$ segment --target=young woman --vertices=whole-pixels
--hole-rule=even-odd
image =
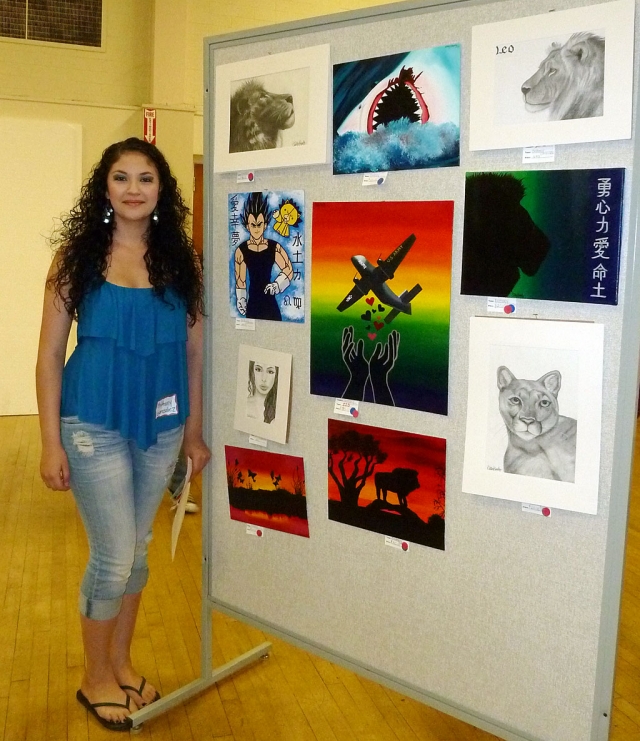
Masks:
[[[126,732],[131,726],[130,713],[160,697],[156,689],[134,669],[129,653],[142,591],[148,578],[147,549],[153,520],[172,472],[182,443],[196,475],[207,463],[211,455],[202,437],[202,337],[203,291],[200,265],[184,226],[188,212],[167,162],[156,147],[134,137],[107,148],[82,189],[80,197],[53,241],[57,249],[46,283],[36,376],[42,442],[41,475],[47,487],[61,492],[71,488],[87,532],[91,555],[81,586],[79,605],[85,656],[85,672],[76,698],[108,729]],[[65,352],[72,319],[78,320],[78,343],[65,367]]]

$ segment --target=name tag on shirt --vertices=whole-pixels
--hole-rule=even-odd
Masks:
[[[177,415],[178,413],[177,395],[175,394],[162,398],[157,402],[156,409],[156,418],[173,415]]]

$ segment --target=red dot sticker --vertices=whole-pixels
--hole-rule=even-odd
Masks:
[[[359,411],[353,407],[350,410],[351,415],[355,418],[357,418],[359,415]]]
[[[252,182],[254,179],[254,174],[251,172],[249,172],[247,177],[249,182]]]
[[[262,530],[258,530],[257,529],[256,534],[258,537],[262,537],[263,533]]]
[[[409,546],[408,547],[408,543],[403,541],[401,545],[401,547],[403,551],[407,551]]]
[[[548,507],[544,507],[543,509],[542,507],[542,512],[543,516],[548,517],[550,516],[551,512],[549,508]]]
[[[513,313],[515,311],[515,307],[511,304],[507,304],[509,305],[505,305],[504,309],[504,313],[509,314]]]

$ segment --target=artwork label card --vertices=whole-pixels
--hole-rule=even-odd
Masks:
[[[313,271],[311,309],[311,358],[310,389],[313,394],[413,409],[447,415],[448,401],[449,326],[453,201],[404,202],[315,202],[313,209]]]
[[[523,164],[528,164],[548,162],[555,162],[555,145],[543,145],[545,146],[527,147],[523,148],[523,156],[522,160]]]
[[[533,170],[506,172],[467,173],[466,179],[461,290],[463,294],[615,305],[618,301],[619,264],[621,244],[624,182],[625,170],[620,168],[573,170]]]
[[[592,514],[597,514],[600,461],[604,326],[594,323],[481,317],[473,317],[470,321],[468,404],[462,488],[464,492]]]
[[[309,537],[304,466],[303,458],[294,456],[230,446],[225,446],[226,473],[231,519],[246,523],[257,528],[267,528],[305,537]]]
[[[304,322],[305,308],[305,236],[304,191],[256,191],[228,194],[229,280],[229,300],[231,316],[239,319]]]
[[[635,0],[618,0],[609,3],[571,9],[477,26],[472,28],[470,112],[470,150],[477,150],[624,139],[631,137]]]
[[[291,354],[241,344],[238,349],[238,359],[235,414],[234,421],[235,429],[246,432],[257,437],[283,444],[287,442],[289,417],[289,403],[291,383]]]
[[[446,443],[445,439],[363,425],[347,421],[328,419],[328,479],[329,519],[405,541],[445,550],[445,536]]]
[[[460,119],[460,45],[448,45],[333,65],[333,174],[368,173],[459,165]]]

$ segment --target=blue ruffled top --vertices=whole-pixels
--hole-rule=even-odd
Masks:
[[[64,369],[62,383],[61,417],[76,416],[83,422],[103,425],[108,429],[119,431],[123,437],[134,440],[141,449],[146,449],[156,442],[158,433],[183,425],[189,414],[186,346],[187,334],[187,315],[185,302],[171,289],[165,289],[164,300],[150,288],[128,288],[105,281],[83,299],[78,312],[78,343]]]

